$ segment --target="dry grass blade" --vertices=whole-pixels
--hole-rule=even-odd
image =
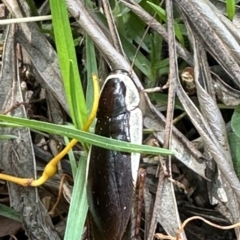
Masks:
[[[233,22],[226,18],[224,15],[226,11],[226,4],[222,2],[214,0],[210,0],[211,4],[209,4],[212,9],[219,18],[233,35],[239,42],[240,38],[240,31],[239,33],[240,24],[239,26],[240,20],[239,7],[236,9],[239,11],[237,11],[235,16],[233,20]],[[237,29],[238,31],[235,30]]]
[[[209,221],[204,218],[198,216],[194,216],[190,218],[189,218],[183,222],[182,226],[181,227],[178,232],[176,239],[176,240],[180,240],[179,237],[180,232],[182,231],[189,222],[195,220],[199,220],[197,219],[201,220],[209,225],[214,227],[217,228],[225,230],[232,229],[238,227],[240,227],[240,223],[238,223],[228,226],[221,226],[213,223]]]
[[[199,36],[197,32],[190,28],[190,26],[186,20],[185,20],[187,27],[188,25],[190,39],[192,39],[195,56],[195,78],[200,106],[204,117],[207,121],[214,134],[218,140],[219,145],[220,144],[219,148],[224,152],[225,164],[228,165],[228,169],[232,169],[233,169],[232,160],[229,148],[225,124],[223,120],[219,108],[215,102],[215,98],[211,93],[210,97],[203,87],[212,83],[211,78],[207,72],[208,66],[206,66],[207,62],[206,58],[205,53],[202,46],[199,41]],[[229,170],[228,172],[225,167],[223,169],[214,175],[215,181],[208,184],[210,191],[209,193],[212,198],[212,205],[217,203],[216,199],[218,199],[228,206],[228,208],[231,213],[231,218],[229,219],[231,222],[235,222],[239,220],[239,205],[231,187],[225,179],[229,177]],[[234,182],[238,179],[234,176],[232,177],[235,178]],[[231,174],[235,175],[233,170]],[[214,164],[213,165],[209,168],[213,168]],[[235,45],[231,45],[232,48]],[[232,54],[233,57],[236,54]],[[218,18],[216,16],[215,20]],[[234,39],[231,37],[232,41]],[[209,24],[211,23],[209,20]]]
[[[158,184],[154,206],[153,211],[152,218],[148,235],[148,240],[152,239],[154,235],[157,223],[157,221],[161,224],[166,232],[171,235],[174,235],[176,230],[181,224],[181,223],[177,207],[175,194],[174,192],[173,183],[166,178],[166,174],[172,178],[172,163],[170,155],[169,157],[162,157],[162,165],[163,171],[160,171],[159,176]],[[169,84],[168,101],[168,106],[167,110],[166,123],[164,133],[164,138],[163,147],[172,149],[172,134],[174,106],[176,89],[176,83],[178,76],[178,71],[176,50],[174,29],[173,24],[173,16],[172,1],[167,0],[166,4],[166,8],[168,20],[168,43],[169,49],[170,69],[168,79]],[[183,231],[180,236],[184,239],[186,239],[186,235]],[[167,169],[167,172],[164,172],[164,169]]]
[[[33,239],[59,239],[58,234],[51,229],[52,223],[45,209],[39,200],[37,193],[37,189],[31,188],[24,188],[18,185],[13,184],[9,184],[9,193],[11,200],[11,204],[14,208],[16,210],[20,212],[22,216],[24,225],[28,232],[29,236]],[[13,134],[19,137],[15,140],[3,141],[0,142],[0,151],[2,153],[2,164],[1,168],[6,172],[16,176],[22,176],[28,173],[35,173],[35,162],[30,133],[29,129],[23,128],[16,128],[12,129],[8,128],[3,128],[0,134]],[[20,81],[16,59],[15,30],[15,26],[12,25],[7,36],[3,58],[3,67],[0,81],[1,93],[0,97],[2,105],[0,107],[2,111],[3,111],[9,108],[17,102],[23,102],[23,97],[21,92]],[[15,109],[11,113],[12,116],[26,117],[26,113],[25,109],[22,105]],[[29,175],[30,178],[35,176]]]
[[[235,224],[227,226],[221,226],[213,223],[201,217],[197,216],[192,216],[194,217],[189,218],[183,222],[182,226],[181,227],[178,232],[177,236],[175,237],[167,235],[157,233],[155,236],[157,239],[161,239],[178,240],[182,240],[182,238],[180,238],[180,234],[189,222],[195,220],[200,220],[204,222],[209,225],[219,229],[227,230],[232,229],[238,227],[240,227],[240,223]]]
[[[210,128],[212,129],[212,133],[209,137],[211,136],[212,142],[206,139],[206,134],[203,138],[205,142],[207,148],[214,158],[218,165],[221,170],[215,177],[216,178],[211,189],[209,194],[213,197],[215,195],[214,199],[222,199],[220,200],[226,204],[226,202],[232,217],[230,221],[234,222],[238,221],[239,217],[238,213],[239,206],[235,197],[232,191],[239,192],[239,188],[231,188],[232,184],[236,184],[236,186],[239,186],[239,181],[236,176],[233,169],[228,144],[226,137],[226,131],[224,133],[225,125],[221,119],[221,115],[219,109],[209,95],[204,91],[198,81],[204,82],[209,81],[209,77],[208,80],[199,78],[200,75],[203,78],[206,76],[203,68],[199,68],[198,61],[201,62],[200,55],[198,55],[198,51],[196,48],[196,44],[194,44],[195,55],[199,57],[195,62],[196,67],[195,71],[197,71],[196,75],[197,77],[196,82],[198,93],[199,101],[201,105],[201,109],[206,120],[207,121],[204,125],[209,123]],[[211,130],[210,129],[206,130],[200,126],[195,125],[199,132],[204,132],[209,134]],[[190,117],[191,117],[192,121],[196,121],[196,112],[188,112]],[[229,179],[227,184],[225,178]],[[205,66],[202,62],[200,66]],[[179,92],[179,97],[181,100],[181,95]],[[211,204],[216,204],[216,200],[215,201]],[[186,107],[189,103],[183,105]],[[216,136],[217,140],[212,136]],[[203,129],[199,130],[199,127]],[[223,178],[222,173],[224,176]]]
[[[208,5],[206,1],[197,1],[181,0],[179,1],[175,1],[176,3],[182,10],[184,12],[191,23],[200,35],[204,43],[208,50],[225,70],[229,75],[238,88],[240,87],[240,69],[239,64],[240,60],[239,56],[240,52],[240,49],[235,39],[232,35],[221,22]],[[211,16],[211,23],[209,20],[209,16]],[[224,33],[226,36],[221,35]],[[215,25],[216,22],[219,25]],[[228,38],[225,37],[228,36]]]
[[[123,49],[121,42],[116,25],[111,8],[110,7],[109,1],[103,0],[103,2],[104,12],[107,19],[110,32],[111,37],[113,44],[113,45],[119,53],[121,53],[126,59],[126,56]]]
[[[192,121],[192,122],[198,130],[198,131],[202,136],[209,151],[217,163],[221,171],[225,172],[225,176],[232,188],[236,195],[240,196],[240,184],[238,179],[230,162],[226,163],[226,159],[229,159],[229,153],[224,150],[218,141],[219,137],[218,135],[216,138],[214,133],[200,112],[196,108],[189,98],[183,90],[179,82],[178,84],[179,86],[178,91],[178,95],[180,100],[184,106],[185,109]],[[193,24],[198,25],[202,20],[204,27],[208,26],[208,24],[202,15],[196,12],[194,13],[198,14],[191,19],[191,23],[194,22]],[[202,32],[205,30],[199,28],[198,33],[206,45],[206,39],[202,36],[207,34]],[[178,4],[179,6],[183,7],[186,2],[181,0]],[[196,10],[192,4],[192,10],[191,14]],[[208,42],[211,42],[213,45],[213,40],[208,39]],[[228,53],[228,57],[232,57],[231,54]],[[215,33],[211,32],[214,35],[219,39]],[[218,57],[221,56],[220,51],[219,52]],[[225,149],[227,149],[226,144],[222,143],[225,145]],[[193,32],[196,31],[194,27]],[[225,59],[226,62],[229,61]],[[189,16],[186,18],[189,19]]]
[[[57,56],[55,51],[46,38],[39,30],[36,23],[21,23],[16,37],[17,42],[23,46],[29,55],[30,58],[35,69],[34,74],[38,81],[45,85],[48,90],[57,98],[59,102],[65,110],[65,111],[69,113],[69,109],[66,101],[60,70],[58,66],[58,61]],[[21,7],[24,11],[23,13],[20,8],[15,1],[9,0],[11,1],[3,1],[6,5],[11,13],[15,16],[19,18],[29,15],[29,9],[25,1],[20,0]]]
[[[179,98],[182,103],[192,122],[204,140],[208,149],[211,153],[214,158],[218,163],[219,168],[223,171],[227,173],[228,173],[226,177],[234,190],[236,194],[236,195],[240,197],[240,184],[232,166],[226,163],[225,159],[226,159],[225,153],[224,152],[220,146],[214,134],[203,117],[202,115],[186,94],[179,82],[178,85],[178,89],[177,93]]]
[[[207,61],[206,53],[202,44],[196,33],[195,34],[187,23],[190,38],[193,46],[194,54],[195,76],[195,80],[198,98],[199,103],[201,111],[203,115],[210,127],[212,131],[218,140],[221,149],[224,151],[226,159],[225,158],[226,163],[233,167],[232,159],[228,142],[226,127],[221,113],[217,105],[215,96],[212,91],[213,87],[213,82],[210,74],[210,70]],[[211,182],[208,182],[209,192],[211,199],[212,204],[217,204],[219,201],[227,205],[232,217],[233,218],[229,219],[233,223],[238,221],[239,217],[239,205],[236,198],[231,189],[228,182],[226,182],[226,175],[228,175],[228,172],[223,172],[218,170],[213,177],[215,180]],[[208,167],[213,170],[216,162],[208,162]],[[205,154],[210,160],[212,155],[205,151]]]
[[[203,159],[203,155],[197,150],[191,142],[186,139],[184,135],[183,135],[173,126],[172,148],[171,148],[175,153],[176,151],[175,157],[190,169],[201,176],[201,177],[206,178],[205,173],[206,166],[205,162],[199,162],[198,158],[199,159]],[[163,133],[165,124],[165,119],[162,114],[152,107],[153,111],[145,116],[144,121],[144,125],[148,128],[152,128],[156,130],[157,131],[153,134],[158,140],[159,142],[163,143],[163,139],[164,137]]]
[[[160,34],[166,40],[164,41],[168,41],[168,35],[166,29],[158,22],[154,19],[153,19],[151,15],[143,9],[142,10],[141,6],[134,1],[125,1],[121,0],[121,2],[131,9],[136,15],[150,26],[151,26],[151,28]],[[178,54],[190,65],[192,65],[192,61],[193,61],[191,54],[177,42],[176,41],[176,46]]]
[[[211,3],[210,6],[213,10],[232,33],[232,34],[236,36],[237,39],[240,40],[240,31],[239,33],[240,25],[240,15],[239,6],[237,6],[237,10],[232,22],[230,21],[224,16],[226,12],[226,6],[225,2],[224,2],[217,0],[210,0]],[[238,31],[235,30],[237,29]]]

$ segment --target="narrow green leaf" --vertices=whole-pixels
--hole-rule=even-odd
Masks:
[[[117,140],[103,137],[98,135],[71,128],[65,126],[48,123],[32,120],[21,118],[13,117],[2,115],[0,115],[0,120],[21,125],[27,127],[38,130],[61,135],[76,139],[81,142],[84,142],[89,144],[98,146],[104,148],[109,149],[126,152],[136,152],[144,154],[165,155],[175,155],[172,151],[166,149],[160,148],[144,145],[134,144],[127,142]]]
[[[155,101],[159,104],[168,106],[167,105],[168,101],[168,95],[161,93],[149,93],[149,98],[150,96],[151,101]],[[176,99],[175,102],[175,108],[179,109],[183,111],[184,111],[184,109],[180,101],[178,100],[180,99]]]
[[[163,42],[163,38],[158,33],[154,32],[153,35],[151,42],[151,51],[150,55],[151,67],[150,65],[151,76],[149,79],[149,80],[146,85],[147,88],[152,88],[158,85],[158,83],[160,75],[160,68],[157,67],[159,64],[161,60],[162,56]]]
[[[68,153],[70,165],[71,165],[72,173],[74,181],[76,177],[77,167],[77,163],[73,152],[72,149],[68,152]],[[68,145],[69,141],[70,140],[66,137],[64,137],[65,144]]]
[[[97,75],[98,75],[97,63],[96,58],[95,52],[94,43],[88,35],[86,35],[86,51],[87,69],[87,86],[86,99],[87,109],[89,109],[89,113],[87,114],[90,114],[90,110],[91,111],[94,99],[93,100],[94,92],[92,76],[93,73]]]
[[[34,1],[32,0],[25,0],[27,3],[29,7],[31,12],[31,16],[39,16],[39,14],[35,5]]]
[[[85,157],[81,157],[80,162],[74,183],[74,187],[70,206],[65,235],[64,239],[67,240],[72,239],[70,240],[80,239],[83,232],[88,209],[87,197],[86,188],[86,176],[87,168],[86,170],[87,162],[87,158]]]
[[[0,122],[0,126],[3,127],[19,127],[19,125],[17,124],[12,123]]]
[[[226,0],[226,4],[227,14],[228,18],[232,21],[234,17],[236,9],[235,2],[235,0]]]
[[[144,74],[148,77],[150,76],[150,70],[149,72],[150,64],[150,63],[148,59],[140,52],[138,52],[137,56],[134,62],[134,65]],[[131,43],[123,36],[119,36],[121,37],[121,41],[123,45],[124,50],[127,54],[129,58],[132,62],[133,61],[136,53],[137,47],[136,47]]]
[[[240,105],[239,105],[235,108],[234,113],[231,120],[231,125],[234,133],[240,138]]]
[[[55,40],[57,48],[60,66],[63,78],[67,99],[70,109],[71,116],[75,126],[79,129],[83,129],[82,128],[87,119],[87,113],[85,99],[81,83],[77,62],[73,39],[68,17],[65,0],[50,0],[50,4],[52,16],[53,27]]]
[[[0,135],[0,140],[6,140],[13,139],[17,139],[17,136],[13,135]]]
[[[233,164],[235,171],[239,179],[240,179],[240,138],[234,133],[228,133],[228,138],[231,151]]]
[[[22,222],[21,217],[20,219],[20,214],[13,209],[0,203],[0,215],[1,215],[8,218],[18,221],[18,222]]]
[[[154,4],[154,3],[147,1],[147,2],[156,12],[161,19],[165,22],[167,22],[167,20],[166,11],[162,8],[157,5]],[[183,36],[181,32],[181,30],[177,23],[177,22],[174,21],[174,26],[175,34],[180,43],[184,46],[184,40]]]

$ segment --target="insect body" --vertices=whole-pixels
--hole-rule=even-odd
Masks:
[[[194,76],[194,69],[190,67],[187,67],[181,72],[180,77],[181,75],[182,84],[184,88],[188,95],[191,95],[189,96],[196,94],[196,86]]]
[[[90,213],[92,218],[92,228],[95,240],[121,240],[126,236],[129,223],[133,201],[133,197],[139,164],[140,154],[122,152],[104,149],[96,146],[92,146],[90,156],[88,180],[87,190]],[[97,121],[95,129],[95,133],[99,135],[124,141],[141,144],[142,140],[142,113],[138,106],[140,102],[139,92],[131,79],[126,72],[118,71],[110,74],[105,83],[102,90],[99,102],[99,106],[97,114]]]

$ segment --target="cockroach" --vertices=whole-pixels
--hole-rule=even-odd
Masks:
[[[112,150],[104,149],[93,145],[90,150],[89,158],[89,165],[87,189],[89,207],[91,218],[91,226],[93,234],[95,240],[116,240],[129,239],[131,214],[134,200],[134,194],[137,177],[140,158],[140,154],[136,153],[129,153]],[[102,136],[128,142],[142,144],[142,128],[143,124],[142,117],[142,112],[139,107],[140,101],[140,94],[128,73],[122,70],[118,70],[111,73],[107,78],[103,86],[100,96],[97,114],[97,120],[95,128],[95,133]]]

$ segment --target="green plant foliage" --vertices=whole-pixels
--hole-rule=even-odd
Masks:
[[[115,15],[117,27],[119,32],[123,48],[128,58],[133,62],[133,66],[135,66],[139,71],[139,73],[144,75],[147,80],[145,87],[147,88],[154,87],[158,85],[159,78],[168,71],[169,66],[168,58],[164,55],[166,55],[166,49],[164,49],[165,43],[160,35],[155,32],[148,30],[148,26],[137,16],[127,8],[119,3],[117,3],[113,11]],[[142,7],[150,13],[148,14],[154,15],[154,11],[145,1],[141,1]],[[167,64],[163,68],[159,62],[167,60]],[[163,50],[165,54],[162,54]]]
[[[168,99],[168,95],[161,93],[150,93],[149,96],[151,100],[152,101],[157,103],[158,104],[162,104],[160,105],[166,104],[167,107]],[[175,108],[180,110],[184,111],[184,109],[181,103],[178,98],[176,98],[175,103]]]
[[[70,109],[70,113],[74,124],[78,129],[82,129],[83,126],[87,119],[87,112],[85,100],[80,78],[74,45],[74,43],[68,17],[65,1],[63,0],[51,0],[50,3],[52,18],[54,34],[55,41],[57,48],[60,66],[64,84],[67,99]]]
[[[83,233],[85,222],[88,210],[87,196],[86,189],[86,178],[87,170],[86,172],[87,158],[85,157],[81,157],[76,176],[74,180],[74,186],[71,201],[68,217],[66,230],[65,233],[64,239],[67,240],[71,239],[72,240],[80,240]]]
[[[0,140],[4,140],[17,139],[17,137],[13,135],[0,135]]]
[[[66,4],[64,0],[51,0],[50,4],[53,24],[54,36],[57,48],[61,72],[62,74],[67,100],[70,108],[70,112],[75,128],[82,129],[87,119],[87,109],[78,68],[77,60],[75,50],[75,44],[73,39],[68,17],[68,13],[66,8]],[[87,161],[81,161],[77,171],[77,176],[73,191],[74,196],[71,201],[65,234],[65,239],[80,239],[84,225],[87,213],[87,199],[85,187],[86,183]],[[73,166],[73,172],[76,172],[75,168],[76,164],[75,158],[70,154],[71,162],[71,166]],[[76,211],[80,206],[85,206],[83,211]],[[88,107],[92,102],[93,101],[88,101]],[[88,86],[88,91],[93,88]],[[92,100],[92,95],[87,98]],[[95,60],[95,57],[91,51],[92,56]],[[92,61],[93,67],[96,68]],[[78,189],[80,185],[81,190]],[[75,227],[78,222],[77,228]],[[87,69],[91,72],[91,70]]]
[[[165,22],[167,22],[167,20],[166,11],[162,8],[157,5],[153,4],[153,3],[148,1],[147,3],[153,8],[161,19]],[[184,46],[184,40],[181,30],[176,21],[174,21],[174,27],[176,36],[180,43]]]
[[[78,166],[77,163],[76,158],[75,160],[75,156],[72,150],[71,149],[68,153],[69,160],[71,167],[73,178],[75,181]],[[70,141],[69,140],[67,137],[64,137],[65,145],[68,145]]]
[[[228,138],[230,146],[232,157],[232,159],[235,171],[239,179],[240,179],[240,138],[234,133],[229,133],[228,136]]]
[[[22,221],[20,217],[20,214],[13,209],[0,203],[0,215],[1,215],[8,218],[12,219],[19,222],[23,222]]]
[[[65,136],[76,139],[81,142],[89,143],[89,144],[98,146],[104,148],[109,149],[126,152],[136,152],[144,154],[165,155],[175,155],[171,150],[155,147],[144,145],[134,144],[127,142],[117,140],[103,137],[95,134],[75,129],[71,128],[67,126],[43,122],[40,123],[39,121],[32,120],[21,118],[6,116],[0,114],[0,120],[11,123],[19,124],[17,125],[27,127],[34,129],[38,129],[37,130],[51,133]]]
[[[88,114],[90,113],[93,103],[94,88],[93,87],[92,74],[94,74],[99,75],[97,74],[98,72],[96,58],[95,50],[93,41],[91,40],[89,36],[86,36],[86,49],[87,75],[87,85],[86,100],[88,112]]]
[[[236,11],[235,0],[226,0],[226,4],[227,14],[228,18],[232,21],[234,17]]]
[[[231,122],[233,133],[229,133],[228,137],[231,149],[233,164],[234,164],[234,168],[238,177],[240,178],[240,105],[238,105],[235,109]]]
[[[240,139],[240,105],[238,105],[235,109],[234,113],[232,117],[231,123],[233,131]]]
[[[25,0],[30,8],[30,9],[32,16],[39,16],[37,9],[33,0]]]

